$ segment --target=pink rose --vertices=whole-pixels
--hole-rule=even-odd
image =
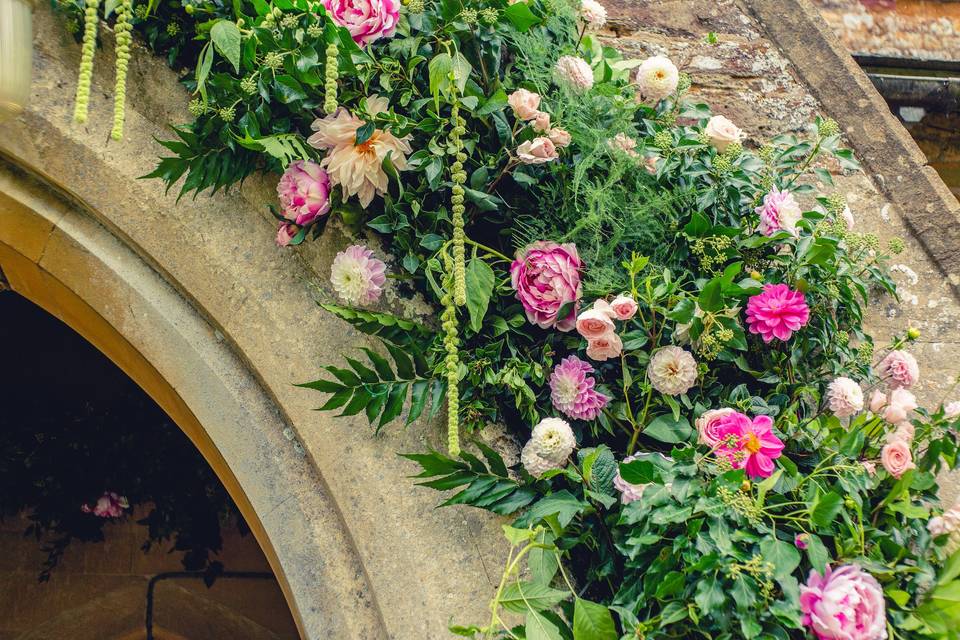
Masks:
[[[728,119],[721,115],[715,115],[709,120],[704,132],[710,140],[710,144],[716,148],[721,154],[732,142],[741,142],[743,139],[743,132]]]
[[[721,439],[720,428],[723,423],[721,419],[737,412],[733,408],[722,408],[709,410],[703,413],[695,422],[699,435],[699,442],[708,446],[713,447],[719,444]]]
[[[880,414],[880,413],[887,402],[887,395],[877,389],[871,395],[869,403],[870,411],[876,414]]]
[[[618,320],[625,321],[630,320],[636,314],[638,307],[637,303],[632,297],[625,295],[620,295],[614,299],[610,305]]]
[[[540,241],[532,244],[519,253],[510,268],[512,285],[525,310],[528,320],[543,329],[554,327],[561,331],[568,331],[575,326],[577,314],[577,303],[581,295],[580,271],[582,267],[575,244],[570,243],[561,245],[553,242]],[[562,317],[557,317],[564,305],[569,305],[569,311]]]
[[[521,88],[515,91],[508,96],[508,102],[517,118],[526,121],[533,120],[540,114],[539,107],[542,97],[538,94]]]
[[[564,129],[560,128],[551,128],[547,133],[547,137],[553,142],[556,147],[561,148],[569,146],[572,141],[572,137],[570,133]]]
[[[915,464],[913,463],[912,454],[908,443],[901,439],[897,439],[883,446],[881,453],[881,462],[884,468],[894,477],[898,479],[907,471],[915,468]]]
[[[652,175],[656,175],[657,171],[658,171],[657,166],[658,160],[656,156],[651,156],[644,159],[644,167],[647,172]]]
[[[913,440],[915,436],[915,428],[913,424],[907,420],[898,424],[896,430],[887,436],[887,442],[889,443],[895,440],[901,440],[905,442],[909,445]]]
[[[295,224],[282,222],[279,227],[276,238],[276,242],[277,246],[284,247],[288,246],[299,231],[299,227]]]
[[[919,368],[916,360],[913,355],[908,352],[900,350],[895,350],[886,355],[877,366],[877,373],[887,384],[891,389],[899,387],[909,388],[919,380]]]
[[[883,640],[887,637],[884,596],[882,589],[876,579],[856,565],[844,565],[834,570],[827,566],[822,575],[815,570],[810,573],[806,584],[800,587],[800,604],[803,615],[803,624],[811,629],[819,640]]]
[[[870,476],[874,476],[876,473],[876,464],[871,461],[862,461],[861,465],[866,473]]]
[[[622,343],[621,338],[615,333],[611,332],[593,339],[589,340],[586,351],[586,355],[593,360],[602,361],[612,358],[619,357],[622,352]]]
[[[898,388],[892,391],[887,404],[883,410],[883,419],[892,424],[897,424],[907,420],[910,413],[918,407],[915,396],[910,392],[905,389]]]
[[[604,309],[595,307],[585,311],[579,315],[576,321],[576,328],[579,334],[588,340],[598,338],[607,334],[615,331],[615,326],[608,313]]]
[[[399,19],[400,7],[400,0],[323,0],[322,4],[334,23],[347,29],[356,43],[362,47],[382,37],[393,37]]]
[[[539,112],[532,121],[531,124],[534,130],[538,132],[549,132],[550,129],[551,119],[549,114],[544,112]]]
[[[538,137],[520,144],[517,149],[517,154],[520,160],[526,164],[541,164],[555,160],[559,157],[556,147],[552,140],[547,137]]]
[[[312,161],[297,160],[290,163],[277,185],[277,192],[283,215],[286,219],[301,226],[308,225],[329,211],[331,206],[329,197],[331,188],[329,176],[318,164]]]

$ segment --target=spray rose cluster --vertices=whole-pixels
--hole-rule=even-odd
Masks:
[[[525,164],[542,164],[559,159],[559,149],[568,146],[572,140],[571,135],[564,129],[552,125],[550,114],[539,109],[542,99],[540,95],[521,87],[508,96],[508,102],[517,120],[525,122],[541,135],[520,144],[516,151],[518,159]]]
[[[587,340],[586,355],[593,360],[602,361],[620,356],[623,347],[621,338],[616,332],[616,326],[614,321],[627,321],[633,318],[638,308],[636,301],[628,295],[619,295],[611,302],[601,299],[596,300],[591,308],[581,313],[576,320],[576,328],[579,334]]]

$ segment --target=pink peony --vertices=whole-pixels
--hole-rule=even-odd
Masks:
[[[806,584],[801,586],[800,602],[804,625],[810,628],[819,640],[883,640],[887,638],[884,597],[881,587],[874,577],[856,565],[844,565],[834,570],[827,566],[822,576],[815,570],[810,573]]]
[[[512,285],[524,308],[529,321],[544,329],[555,327],[561,331],[568,331],[575,326],[577,314],[577,302],[581,295],[580,271],[582,267],[575,244],[570,243],[561,245],[553,242],[540,241],[532,244],[519,253],[510,268]],[[557,315],[566,304],[570,309],[561,318]]]
[[[588,341],[588,345],[586,351],[586,355],[593,360],[602,361],[620,356],[622,352],[622,339],[615,333],[611,332]]]
[[[373,251],[362,245],[352,245],[336,255],[331,268],[331,281],[339,296],[346,302],[353,305],[366,304],[377,302],[382,292],[382,288],[386,280],[385,270],[386,266],[384,262],[374,257]]]
[[[584,59],[574,56],[567,55],[561,57],[557,62],[554,69],[559,83],[567,87],[577,93],[583,93],[590,90],[594,83],[594,78],[592,69],[589,63]]]
[[[638,306],[635,300],[631,297],[627,295],[619,295],[610,303],[610,307],[618,320],[625,321],[632,319],[638,310]]]
[[[517,147],[517,157],[525,164],[543,164],[558,159],[559,155],[553,141],[548,137],[538,137],[522,143]]]
[[[577,317],[576,324],[576,328],[579,334],[588,340],[598,338],[614,331],[615,326],[610,314],[603,305],[596,304],[604,301],[598,300],[594,307],[583,312]]]
[[[97,501],[94,507],[86,504],[81,506],[81,511],[85,513],[91,513],[97,517],[106,518],[112,518],[121,517],[126,509],[130,506],[127,498],[114,492],[105,492]]]
[[[549,383],[552,403],[555,408],[572,418],[583,420],[594,420],[609,401],[608,397],[595,390],[595,380],[587,375],[595,371],[591,365],[575,356],[571,355],[562,360],[561,364],[556,366],[550,378]]]
[[[279,226],[276,238],[276,242],[277,246],[284,247],[288,246],[299,231],[299,227],[292,223],[282,222]]]
[[[719,430],[721,423],[721,419],[737,412],[731,408],[722,408],[709,410],[703,413],[695,422],[699,435],[698,439],[700,443],[713,447],[719,444],[721,440]]]
[[[905,472],[915,468],[915,464],[913,463],[912,454],[908,443],[901,439],[897,439],[885,445],[881,451],[881,462],[884,468],[894,477],[899,479]]]
[[[746,318],[750,333],[760,334],[765,343],[775,338],[785,341],[790,339],[793,333],[807,324],[809,317],[809,310],[802,292],[791,290],[786,284],[766,284],[761,294],[750,297],[746,310]]]
[[[356,43],[362,47],[382,37],[389,37],[393,36],[399,20],[400,0],[323,0],[322,4],[334,23],[347,29]]]
[[[918,404],[914,395],[905,389],[898,389],[892,391],[886,404],[883,409],[882,414],[884,420],[892,424],[897,424],[907,420],[911,412],[917,408]]]
[[[540,114],[539,107],[541,100],[541,95],[522,88],[515,91],[508,96],[508,102],[517,118],[524,121],[534,120]]]
[[[328,175],[317,162],[297,160],[289,164],[277,185],[277,191],[284,217],[300,226],[308,225],[329,211],[331,206],[330,199],[331,182]]]
[[[546,135],[557,148],[561,148],[569,146],[572,141],[572,137],[570,133],[564,129],[555,127],[549,130]]]
[[[915,357],[908,352],[901,350],[895,350],[886,355],[877,366],[877,373],[887,384],[892,389],[900,387],[908,388],[914,385],[919,378],[919,368]]]
[[[643,492],[650,483],[642,484],[633,484],[627,482],[621,477],[618,464],[616,473],[613,480],[614,487],[621,493],[621,503],[627,504],[641,499]],[[622,463],[628,463],[638,458],[636,454],[623,459]]]
[[[796,236],[798,232],[796,226],[802,215],[800,207],[789,190],[779,191],[775,186],[764,196],[763,204],[755,209],[760,219],[759,232],[765,236],[771,236],[780,231],[786,231]]]
[[[725,456],[736,469],[744,469],[750,478],[766,478],[773,474],[775,466],[773,461],[781,456],[785,444],[772,432],[772,419],[768,416],[758,416],[752,420],[747,416],[737,411],[720,418],[716,433],[721,444],[717,450],[718,454]]]

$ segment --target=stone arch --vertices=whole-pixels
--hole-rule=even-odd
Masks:
[[[373,598],[357,598],[356,593],[371,594],[352,541],[326,491],[315,490],[323,485],[301,450],[283,436],[290,429],[273,402],[213,328],[151,268],[112,233],[35,179],[7,164],[0,166],[0,267],[7,286],[65,322],[117,364],[162,407],[192,441],[217,474],[240,509],[273,568],[303,637],[381,638],[383,621]],[[337,607],[322,606],[323,602],[339,602]]]

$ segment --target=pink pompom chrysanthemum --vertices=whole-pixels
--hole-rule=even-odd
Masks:
[[[382,288],[386,280],[385,270],[386,266],[384,262],[374,257],[372,250],[360,245],[353,245],[336,255],[331,268],[331,282],[338,294],[345,302],[354,305],[377,302],[382,292]]]
[[[766,478],[773,474],[775,466],[773,461],[781,456],[785,444],[773,433],[771,417],[767,416],[757,416],[752,420],[747,416],[738,412],[733,412],[718,419],[717,437],[721,444],[717,447],[717,454],[726,457],[735,469],[744,469],[750,478]]]
[[[877,366],[877,373],[887,384],[891,389],[900,388],[909,388],[915,384],[919,378],[919,366],[914,356],[907,351],[895,350],[887,354]]]
[[[592,69],[589,63],[584,59],[574,56],[567,55],[561,57],[557,62],[554,68],[559,83],[567,87],[576,93],[584,93],[592,88],[594,83],[594,78]]]
[[[564,359],[560,364],[556,366],[550,378],[551,398],[554,407],[571,418],[585,420],[594,420],[609,401],[608,397],[594,389],[595,380],[588,375],[595,371],[591,365],[575,356],[571,355]]]
[[[802,293],[791,289],[785,284],[769,284],[764,286],[763,293],[750,297],[746,310],[746,319],[751,333],[758,334],[768,343],[774,338],[785,341],[790,339],[793,333],[806,325],[809,319],[809,309]]]

